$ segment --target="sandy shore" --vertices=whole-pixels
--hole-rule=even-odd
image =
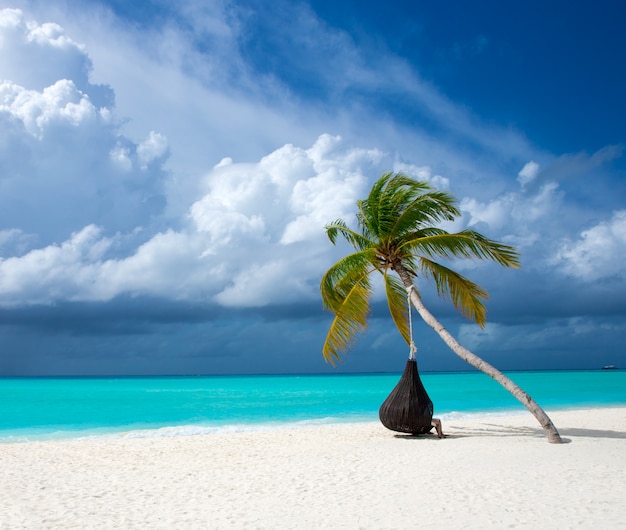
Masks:
[[[84,440],[0,445],[0,528],[126,528],[388,528],[409,529],[424,525],[443,528],[626,528],[626,407],[550,413],[568,444],[548,445],[533,417],[528,414],[443,422],[449,438],[397,436],[377,423],[168,438],[126,438],[111,440]]]

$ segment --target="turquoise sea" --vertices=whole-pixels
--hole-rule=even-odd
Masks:
[[[174,436],[201,433],[274,428],[298,425],[377,421],[379,406],[398,381],[400,374],[327,375],[157,377],[29,378],[0,378],[0,442],[58,439],[91,436]],[[533,397],[547,411],[559,409],[616,406],[626,406],[626,370],[599,370],[595,371],[546,371],[512,372],[507,374]],[[481,373],[422,373],[422,379],[435,407],[435,415],[445,420],[478,414],[525,413],[525,409],[493,380]]]

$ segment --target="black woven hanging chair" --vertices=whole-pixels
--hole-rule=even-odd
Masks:
[[[411,292],[415,287],[411,285],[408,289],[408,316],[410,347],[409,357],[403,373],[398,383],[380,407],[379,412],[379,419],[385,427],[396,432],[408,433],[416,435],[429,433],[433,427],[432,422],[434,409],[433,404],[426,391],[420,378],[415,357],[417,349],[413,341],[411,306]]]
[[[413,434],[426,434],[432,430],[433,405],[421,381],[415,359],[409,359],[400,380],[379,409],[379,419],[385,427],[394,431]]]

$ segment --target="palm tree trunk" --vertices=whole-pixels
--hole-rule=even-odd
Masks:
[[[545,411],[522,389],[514,382],[493,366],[468,350],[458,342],[428,310],[423,303],[415,287],[407,270],[396,270],[410,294],[411,301],[423,320],[438,333],[443,340],[452,350],[455,354],[468,363],[497,381],[528,409],[538,421],[545,431],[548,441],[556,444],[563,443],[558,431]]]

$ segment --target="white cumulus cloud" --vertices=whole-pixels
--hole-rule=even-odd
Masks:
[[[25,254],[0,260],[0,305],[51,303],[60,300],[109,300],[122,294],[160,296],[175,299],[214,301],[227,306],[261,306],[316,298],[321,273],[334,261],[335,248],[325,238],[324,225],[338,217],[352,218],[356,200],[361,197],[368,181],[380,172],[381,154],[375,151],[347,146],[340,138],[323,135],[309,150],[287,144],[255,163],[220,163],[206,176],[204,195],[190,205],[184,227],[179,230],[168,229],[158,233],[124,256],[115,255],[125,235],[104,236],[102,230],[91,224],[75,233],[65,242],[31,250]],[[6,232],[4,239],[14,238],[16,233]]]
[[[59,24],[51,22],[41,24],[31,19],[20,9],[5,8],[0,10],[0,79],[11,80],[16,84],[30,90],[41,91],[61,79],[72,80],[79,90],[84,92],[91,91],[97,107],[106,106],[111,102],[112,96],[111,90],[104,86],[90,84],[89,75],[92,70],[92,63],[86,52],[85,47],[68,36]]]
[[[116,119],[111,89],[90,83],[91,62],[84,47],[67,37],[61,27],[55,24],[40,24],[28,19],[20,10],[4,9],[0,11],[0,228],[20,230],[33,245],[38,238],[40,245],[56,244],[87,225],[96,225],[111,233],[129,231],[149,223],[152,217],[160,215],[166,207],[164,188],[168,174],[163,166],[169,154],[167,140],[163,134],[151,130],[144,141],[135,143],[120,132],[122,122]]]
[[[553,262],[561,272],[588,281],[592,281],[617,277],[623,278],[626,259],[626,210],[615,211],[610,220],[600,222],[588,229],[582,231],[576,240],[564,240],[553,258]]]
[[[518,181],[523,187],[534,180],[538,176],[540,165],[532,160],[526,164],[524,166],[520,171],[518,175]]]
[[[148,138],[142,142],[137,147],[137,154],[140,161],[142,169],[146,169],[148,165],[154,161],[162,158],[167,154],[168,146],[167,140],[165,136],[154,131],[150,131]]]
[[[468,216],[468,226],[485,224],[493,231],[503,231],[514,230],[519,234],[523,231],[539,231],[538,222],[542,222],[551,217],[554,210],[561,200],[561,196],[557,183],[549,182],[532,194],[527,194],[516,192],[507,192],[489,201],[482,201],[473,197],[463,198],[460,204],[461,211]]]
[[[26,89],[7,81],[0,83],[0,112],[22,123],[25,130],[37,139],[42,139],[47,131],[67,127],[78,127],[90,121],[94,121],[100,118],[107,123],[109,114],[104,110],[100,111],[94,107],[87,96],[79,91],[71,80],[60,80],[50,86],[45,88],[41,92]]]

